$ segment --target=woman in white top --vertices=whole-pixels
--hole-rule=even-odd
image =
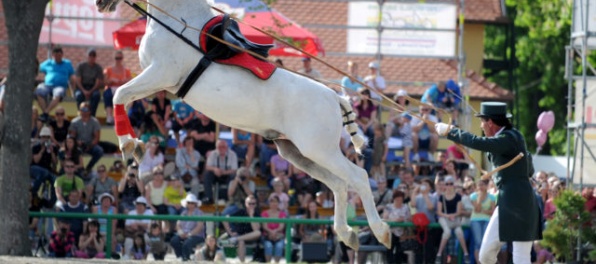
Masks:
[[[164,156],[159,148],[159,138],[156,136],[151,136],[149,140],[146,145],[146,151],[142,161],[139,165],[139,172],[140,178],[145,184],[150,181],[151,181],[152,177],[151,173],[154,167],[160,166],[164,164]]]
[[[404,203],[405,193],[399,190],[395,190],[392,195],[392,203],[388,204],[385,208],[383,214],[383,219],[389,222],[411,222],[411,214],[409,206]],[[403,252],[400,249],[400,238],[404,233],[404,227],[395,227],[391,229],[392,233],[392,240],[391,249],[387,253],[387,259],[388,263],[402,263],[401,256]],[[414,254],[408,254],[408,263],[414,263]]]
[[[153,180],[148,183],[145,187],[145,198],[147,199],[149,207],[155,214],[168,215],[168,211],[167,206],[164,202],[164,192],[167,185],[164,180],[164,176],[163,167],[158,166],[153,169]]]

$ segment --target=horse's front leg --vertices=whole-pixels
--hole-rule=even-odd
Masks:
[[[118,88],[113,98],[114,110],[115,129],[119,142],[119,146],[122,152],[123,159],[126,160],[134,157],[137,162],[140,163],[145,152],[145,147],[143,142],[137,139],[127,114],[126,105],[133,101],[145,98],[163,89],[163,87],[170,87],[175,85],[176,81],[166,77],[159,71],[158,67],[152,67],[150,66],[135,78]]]

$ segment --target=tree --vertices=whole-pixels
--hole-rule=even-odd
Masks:
[[[48,0],[2,0],[3,4],[6,26],[8,32],[9,68],[8,80],[5,93],[5,113],[4,136],[1,140],[0,159],[0,200],[3,204],[0,208],[0,248],[0,255],[18,255],[25,256],[31,254],[30,245],[28,238],[28,217],[29,199],[27,191],[30,185],[29,172],[31,157],[30,145],[31,117],[31,101],[37,67],[36,58],[38,46],[38,41],[44,17],[44,13]]]
[[[569,44],[570,38],[571,16],[572,8],[569,1],[533,0],[506,0],[507,12],[514,25],[515,41],[515,82],[518,88],[518,106],[513,113],[519,117],[519,128],[524,135],[530,149],[536,149],[534,136],[537,131],[536,121],[541,111],[552,110],[555,114],[555,126],[549,134],[549,139],[543,148],[543,153],[558,155],[564,154],[566,149],[566,132],[565,128],[567,109],[567,95],[568,83],[564,78],[565,68],[565,46]],[[499,26],[488,26],[486,32],[485,53],[488,58],[503,56],[502,52],[505,45],[504,28]],[[491,80],[505,87],[509,86],[506,73],[502,72],[493,76]],[[507,54],[511,54],[512,50],[506,49]]]

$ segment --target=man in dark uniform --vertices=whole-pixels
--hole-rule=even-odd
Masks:
[[[497,207],[490,220],[481,245],[479,259],[481,264],[492,264],[497,262],[497,254],[505,242],[513,242],[513,263],[518,264],[531,263],[530,254],[532,246],[532,241],[542,239],[542,232],[540,218],[541,213],[534,194],[530,180],[534,171],[530,156],[526,149],[526,145],[521,133],[513,128],[509,120],[511,115],[507,113],[507,107],[505,103],[495,102],[483,102],[481,106],[481,112],[475,116],[481,117],[481,127],[486,137],[479,137],[444,123],[438,123],[434,126],[440,135],[446,135],[448,139],[474,149],[490,153],[488,157],[495,168],[507,163],[522,152],[524,157],[510,166],[494,174],[492,178],[498,189]]]

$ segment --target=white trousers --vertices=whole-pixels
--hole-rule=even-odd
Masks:
[[[491,217],[482,241],[479,253],[479,260],[481,264],[493,264],[497,263],[497,256],[504,243],[500,241],[499,234],[499,225],[498,206]],[[531,264],[531,251],[533,243],[532,241],[513,242],[513,264]]]

